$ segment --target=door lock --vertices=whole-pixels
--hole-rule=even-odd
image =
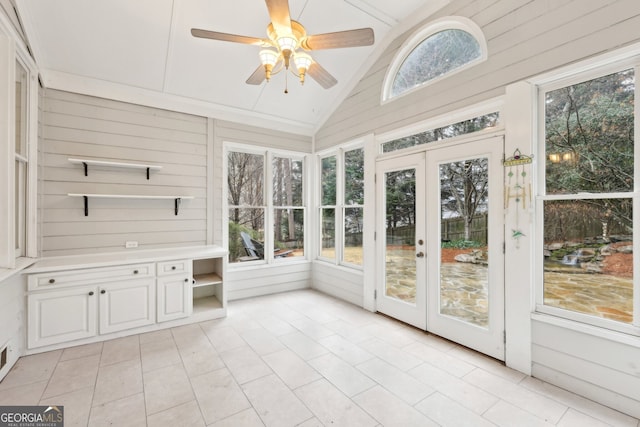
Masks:
[[[426,255],[422,252],[418,252],[416,255],[417,258],[422,258]]]

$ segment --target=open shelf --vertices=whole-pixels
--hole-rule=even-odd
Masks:
[[[194,275],[194,282],[193,287],[199,287],[211,285],[222,284],[222,278],[216,273],[208,273],[206,274],[202,274]]]
[[[210,296],[202,297],[198,298],[194,298],[193,303],[193,314],[205,313],[212,310],[222,309],[223,307],[221,303],[218,298],[214,295]]]
[[[88,216],[88,198],[101,198],[124,199],[174,199],[174,207],[175,215],[178,215],[180,202],[183,200],[194,199],[194,196],[174,195],[135,195],[113,194],[90,194],[68,193],[69,197],[84,197],[84,208],[85,216]]]
[[[75,164],[81,164],[84,166],[84,170],[85,176],[88,176],[88,165],[100,166],[104,166],[117,168],[140,169],[146,170],[146,176],[148,181],[151,170],[159,170],[163,167],[158,165],[145,164],[122,162],[118,162],[105,160],[89,159],[72,158],[68,158],[68,162]]]

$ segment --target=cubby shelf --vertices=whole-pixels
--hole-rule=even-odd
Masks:
[[[146,170],[147,181],[150,177],[150,170],[159,170],[163,167],[158,165],[144,164],[133,163],[123,162],[118,162],[106,160],[91,159],[69,158],[68,157],[68,161],[74,164],[81,164],[84,166],[84,170],[85,176],[88,176],[88,166],[90,165],[111,167],[118,168],[141,169]]]
[[[222,284],[222,278],[216,273],[209,273],[207,274],[194,275],[194,280],[193,287],[199,287],[211,285]]]

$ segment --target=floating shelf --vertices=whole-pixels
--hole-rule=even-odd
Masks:
[[[68,158],[68,161],[74,164],[82,164],[84,167],[85,176],[88,176],[88,165],[105,166],[117,168],[142,169],[146,170],[146,174],[147,180],[149,180],[150,174],[150,170],[159,170],[163,167],[158,165],[142,164],[110,161],[104,160],[88,159]]]
[[[175,215],[178,215],[179,207],[181,200],[185,200],[194,199],[194,196],[174,195],[161,196],[145,195],[134,195],[112,194],[90,194],[68,193],[69,197],[84,197],[84,208],[85,216],[88,216],[88,198],[101,198],[124,199],[174,199],[174,207]]]

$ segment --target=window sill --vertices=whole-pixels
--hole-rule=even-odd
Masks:
[[[25,269],[35,263],[38,259],[34,258],[21,257],[16,259],[15,266],[14,268],[0,268],[0,282],[1,282],[11,277],[16,274],[18,274]]]
[[[612,341],[637,348],[640,348],[640,336],[628,334],[626,333],[591,325],[576,321],[558,317],[554,315],[539,313],[532,313],[531,320],[563,328],[588,335]],[[636,329],[631,326],[630,328]]]

